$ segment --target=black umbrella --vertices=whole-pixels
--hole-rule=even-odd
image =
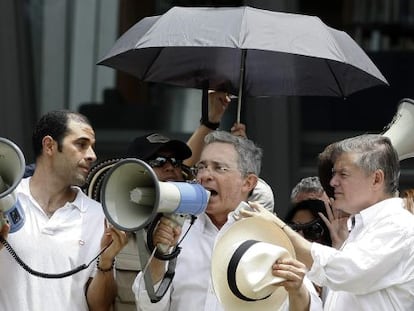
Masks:
[[[238,95],[239,107],[244,96],[333,96],[345,97],[360,90],[379,85],[388,85],[387,81],[366,54],[347,33],[331,28],[314,16],[275,12],[245,6],[241,7],[210,8],[202,7],[174,7],[162,15],[144,18],[121,36],[110,51],[98,64],[108,66],[133,75],[144,81],[164,83],[179,86],[203,89],[212,89]]]

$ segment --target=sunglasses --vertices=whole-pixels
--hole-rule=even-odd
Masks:
[[[322,238],[323,235],[325,231],[321,223],[320,224],[321,219],[315,219],[315,220],[304,224],[300,224],[292,223],[288,224],[292,229],[298,232],[300,231],[302,232],[305,239],[312,241],[316,241]]]
[[[158,168],[163,167],[168,161],[173,167],[178,168],[176,167],[181,167],[183,161],[175,158],[173,157],[164,157],[160,156],[148,161],[148,164],[153,168]]]

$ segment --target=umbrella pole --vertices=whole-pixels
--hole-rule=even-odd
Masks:
[[[243,97],[243,92],[245,76],[245,63],[247,50],[243,48],[241,56],[240,71],[239,90],[238,94],[238,98],[237,117],[237,123],[240,123],[241,108]]]
[[[204,120],[208,121],[209,120],[208,115],[209,108],[208,105],[208,91],[209,93],[208,86],[208,82],[204,81],[203,83],[202,98],[202,108],[201,119]]]

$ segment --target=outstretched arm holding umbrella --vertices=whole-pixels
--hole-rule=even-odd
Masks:
[[[209,133],[219,127],[221,120],[231,101],[230,97],[226,93],[222,92],[208,92],[208,113],[207,117],[203,115],[200,121],[200,125],[194,132],[187,142],[187,143],[192,151],[192,156],[184,162],[186,165],[191,166],[195,164],[200,157],[201,151],[203,147],[204,143],[204,137]]]
[[[196,129],[187,142],[193,153],[191,157],[183,162],[187,165],[190,166],[195,165],[200,157],[201,151],[203,147],[204,143],[204,137],[209,133],[218,128],[221,122],[222,118],[224,114],[231,102],[231,99],[227,93],[221,92],[209,91],[208,96],[208,120],[203,120],[203,116],[200,122],[200,126]],[[246,132],[246,126],[242,123],[236,123],[232,127],[230,131],[234,135],[238,136],[247,137]]]

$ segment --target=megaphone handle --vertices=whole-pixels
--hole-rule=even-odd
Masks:
[[[164,213],[163,215],[172,221],[170,226],[171,228],[175,228],[178,226],[182,227],[187,217],[186,215],[182,214],[168,214]],[[171,246],[159,243],[157,246],[158,250],[163,254],[167,254]]]

